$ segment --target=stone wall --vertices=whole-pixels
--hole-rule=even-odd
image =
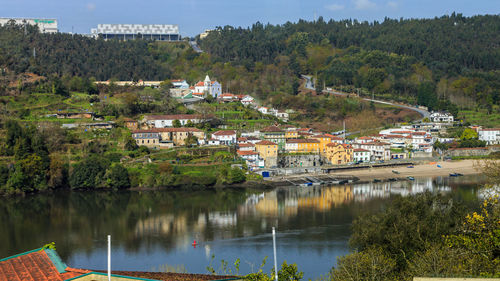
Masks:
[[[489,155],[490,153],[500,151],[500,147],[498,146],[488,146],[490,147],[478,148],[461,148],[451,149],[446,152],[446,156],[455,157],[472,156],[476,156]]]
[[[281,168],[292,168],[313,167],[318,167],[322,165],[327,164],[321,159],[320,155],[314,155],[310,154],[312,155],[289,155],[279,156],[278,159],[278,167]]]

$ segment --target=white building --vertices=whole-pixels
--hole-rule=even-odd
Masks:
[[[247,151],[237,150],[237,152],[238,156],[239,156],[245,160],[248,167],[253,168],[263,167],[264,165],[264,160],[259,158],[259,153],[254,151]]]
[[[178,25],[160,24],[98,24],[97,28],[91,28],[91,35],[95,38],[99,37],[106,39],[130,40],[141,39],[159,41],[179,41],[181,38]]]
[[[188,89],[190,86],[185,79],[174,79],[176,80],[171,80],[171,82],[173,86],[173,88],[178,89]]]
[[[194,92],[197,93],[203,93],[206,95],[210,95],[214,98],[216,98],[222,94],[221,85],[218,81],[214,80],[215,81],[211,81],[208,75],[207,75],[204,81],[200,81],[193,87],[195,87]]]
[[[390,144],[388,143],[376,142],[369,142],[365,143],[355,143],[351,145],[355,148],[359,148],[370,151],[371,160],[390,160],[391,158]]]
[[[149,127],[158,128],[173,127],[174,120],[179,120],[182,126],[186,125],[189,121],[193,124],[199,123],[203,121],[202,117],[200,115],[188,114],[180,114],[176,115],[153,115],[145,116],[142,123],[146,123]]]
[[[478,132],[478,136],[479,140],[484,141],[486,141],[488,145],[500,144],[500,129],[494,128],[491,129],[479,129]]]
[[[242,104],[246,106],[253,105],[255,101],[254,98],[248,95],[246,95],[246,97],[245,95],[241,101]]]
[[[265,107],[259,107],[257,110],[263,114],[269,114],[269,108]]]
[[[276,111],[274,115],[278,118],[284,122],[288,122],[289,118],[289,114],[287,112],[279,110],[276,110]]]
[[[47,19],[27,18],[0,18],[0,26],[2,26],[10,22],[11,21],[18,25],[22,25],[26,24],[36,26],[39,28],[40,33],[57,33],[58,31],[58,24],[57,19]]]
[[[431,114],[430,115],[430,120],[433,122],[442,123],[440,122],[450,123],[454,121],[454,116],[448,113],[434,112]]]
[[[212,134],[212,138],[216,140],[220,141],[220,144],[225,145],[231,145],[236,143],[236,131],[234,130],[221,130],[223,131],[218,131]]]
[[[362,148],[358,148],[353,150],[353,161],[356,162],[369,162],[371,157],[370,152],[369,150],[361,149]]]

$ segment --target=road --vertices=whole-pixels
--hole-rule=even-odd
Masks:
[[[201,53],[204,51],[198,46],[196,41],[189,41],[189,43],[195,52],[200,53]]]
[[[363,100],[376,103],[389,105],[402,108],[409,109],[415,111],[421,115],[423,117],[419,121],[425,118],[429,118],[430,117],[430,113],[428,111],[421,108],[404,105],[389,102],[385,101],[366,98],[362,98]],[[302,78],[306,80],[305,86],[307,89],[314,90],[314,84],[311,76],[303,75],[301,75]],[[342,96],[346,96],[349,94],[331,90],[323,90],[323,92],[329,93]]]

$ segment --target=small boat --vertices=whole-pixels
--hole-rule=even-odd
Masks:
[[[438,168],[442,168],[442,166],[441,165],[437,165]]]
[[[392,170],[393,173],[396,174],[400,174],[400,172],[396,170]]]
[[[376,183],[381,182],[381,180],[379,179],[373,179],[373,182]]]
[[[452,177],[456,177],[459,175],[456,173],[450,173],[449,176]]]
[[[397,181],[399,179],[395,178],[389,178],[388,180],[391,182]]]
[[[413,165],[409,165],[409,166],[406,167],[408,168],[414,168],[414,166]]]
[[[412,181],[416,179],[415,178],[411,176],[408,176],[407,179]]]
[[[459,173],[454,173],[458,176],[463,176],[463,174]]]

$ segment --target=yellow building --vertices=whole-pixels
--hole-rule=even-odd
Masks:
[[[193,136],[200,140],[205,140],[205,132],[199,129],[195,128],[184,127],[186,128],[159,128],[154,130],[159,133],[162,141],[171,141],[177,146],[182,146],[186,144],[186,140],[189,136]]]
[[[255,151],[259,153],[259,157],[261,157],[265,162],[265,167],[272,167],[277,166],[278,150],[278,145],[275,143],[270,141],[264,140],[255,144]]]
[[[285,133],[285,137],[287,140],[291,139],[295,139],[299,138],[299,136],[298,131],[286,131]]]
[[[327,144],[332,143],[332,137],[327,135],[315,135],[308,137],[319,141],[319,152],[321,156],[325,156],[326,158]]]
[[[314,153],[318,154],[320,151],[320,141],[316,139],[290,139],[286,141],[285,150],[290,153]]]
[[[331,164],[337,165],[346,164],[353,161],[353,149],[351,145],[347,144],[330,143],[326,145],[326,156],[328,160]]]

